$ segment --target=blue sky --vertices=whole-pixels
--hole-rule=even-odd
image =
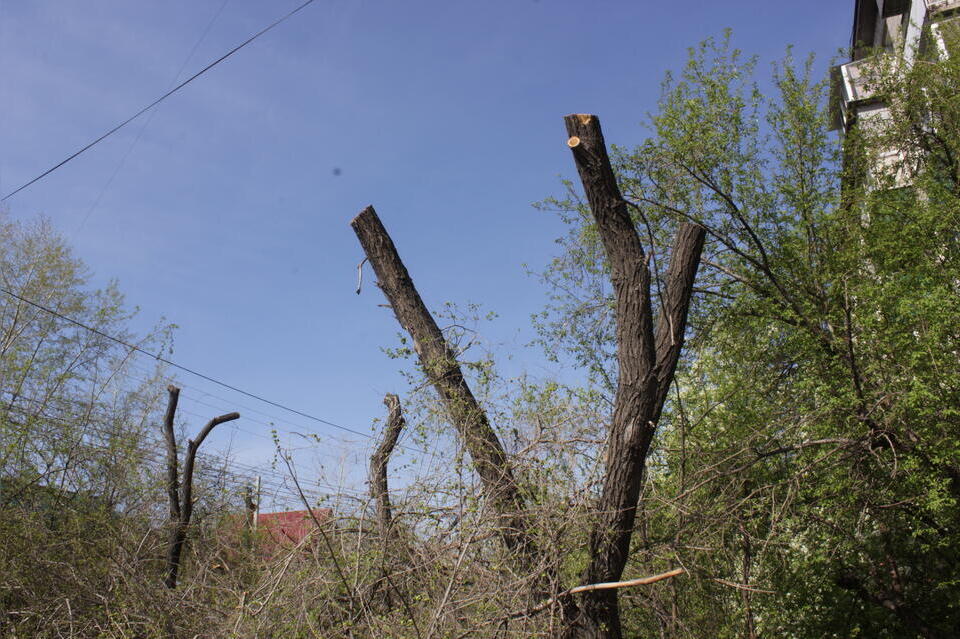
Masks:
[[[94,271],[96,284],[117,277],[131,304],[142,308],[136,326],[144,330],[164,317],[178,324],[174,360],[322,418],[367,432],[386,391],[404,392],[398,365],[379,350],[394,343],[398,327],[368,273],[363,295],[354,294],[361,251],[348,222],[365,205],[374,203],[429,307],[477,301],[500,315],[484,332],[514,373],[554,374],[535,353],[522,351],[531,336],[529,316],[544,305],[543,290],[521,265],[537,269],[549,262],[562,229],[555,217],[532,209],[531,203],[561,192],[559,178],[576,174],[565,143],[562,116],[575,111],[599,114],[608,141],[628,146],[644,138],[644,115],[654,109],[663,74],[684,64],[687,48],[730,27],[737,47],[760,56],[763,70],[792,43],[799,53],[816,52],[821,70],[849,40],[852,0],[688,2],[517,0],[511,2],[319,0],[163,103],[144,129],[145,116],[4,204],[15,219],[47,215]],[[186,61],[183,79],[297,5],[300,1],[170,0],[161,4],[123,0],[0,0],[0,192],[5,194],[120,122],[169,88]],[[345,461],[345,481],[360,489],[367,442],[291,416],[283,427],[334,436],[326,450]],[[185,392],[211,405],[191,408],[199,413],[232,410],[231,400],[281,418],[281,412],[184,376]],[[213,449],[232,443],[240,459],[256,465],[269,457],[270,442],[243,432],[224,433],[210,440]],[[265,425],[247,421],[244,431],[266,430]],[[227,399],[204,396],[203,388]]]

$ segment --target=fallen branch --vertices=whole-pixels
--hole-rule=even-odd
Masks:
[[[642,585],[647,585],[683,574],[687,571],[681,567],[667,572],[651,576],[623,581],[598,583],[573,587],[527,610],[512,614],[502,619],[513,619],[536,614],[552,606],[565,598],[579,593],[602,590],[614,590]]]

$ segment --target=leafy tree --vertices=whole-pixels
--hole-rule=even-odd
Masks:
[[[170,327],[162,327],[144,339],[137,339],[127,328],[132,312],[124,308],[122,296],[113,282],[101,290],[88,290],[88,271],[45,220],[29,223],[0,218],[0,341],[0,538],[0,571],[4,576],[0,584],[0,635],[39,636],[62,627],[55,611],[66,600],[71,601],[71,624],[84,617],[102,622],[107,614],[97,593],[110,590],[122,576],[115,570],[125,545],[144,541],[143,533],[154,512],[157,479],[150,471],[148,442],[156,439],[153,419],[157,408],[158,370],[135,368],[130,350],[103,336],[112,335],[145,348],[160,350],[169,341]],[[29,302],[84,323],[102,334],[79,327]]]
[[[662,419],[656,466],[641,498],[641,536],[631,560],[642,566],[669,559],[689,567],[698,578],[657,590],[628,617],[635,631],[680,636],[953,636],[960,626],[957,583],[960,448],[957,443],[960,334],[957,249],[958,201],[958,62],[922,60],[910,71],[878,61],[873,80],[895,116],[886,127],[856,127],[842,144],[830,134],[829,85],[813,77],[811,60],[798,64],[790,55],[774,68],[767,92],[756,78],[756,63],[730,46],[729,37],[693,48],[687,68],[666,83],[649,139],[634,149],[619,149],[616,173],[638,228],[660,248],[680,221],[696,221],[709,232],[692,317],[691,341],[672,402]],[[600,384],[611,389],[618,373],[613,361],[612,302],[597,234],[583,201],[571,187],[569,198],[545,202],[570,224],[564,252],[544,273],[555,302],[540,319],[541,338],[551,354],[583,364]],[[893,188],[903,173],[912,177],[909,188]],[[876,163],[892,149],[900,149],[898,160]]]

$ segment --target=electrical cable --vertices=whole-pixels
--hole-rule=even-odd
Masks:
[[[352,443],[348,440],[338,438],[332,435],[314,430],[302,424],[293,422],[236,402],[170,376],[165,376],[156,371],[149,371],[132,359],[123,363],[119,367],[130,368],[141,372],[141,378],[129,373],[125,374],[139,383],[145,384],[155,377],[155,381],[164,382],[174,385],[181,389],[180,398],[198,404],[226,412],[239,409],[242,413],[241,419],[274,429],[283,434],[292,434],[304,437],[299,431],[303,431],[308,435],[318,438],[322,437],[344,445]],[[218,406],[204,402],[183,391],[188,388],[203,396],[207,396],[220,401],[225,405]],[[269,436],[239,428],[231,423],[231,428],[238,431],[255,436],[273,440]],[[274,421],[268,422],[248,417],[247,412],[255,413]],[[94,383],[95,381],[78,375],[77,379]],[[206,418],[195,413],[189,413],[196,417]],[[290,426],[296,427],[297,431],[290,430]],[[288,428],[281,428],[284,424]]]
[[[114,170],[92,203],[78,226],[77,231],[82,229],[125,164],[129,156],[140,140],[159,110],[158,108],[152,110],[144,123],[138,131],[135,138],[127,148]],[[205,39],[230,0],[223,0],[217,11],[210,20],[184,60],[170,84],[171,88],[176,84],[201,44]]]
[[[82,328],[131,350],[145,355],[170,366],[188,373],[222,387],[316,422],[369,439],[373,439],[372,435],[347,427],[332,422],[284,405],[261,396],[244,390],[182,365],[176,363],[157,354],[152,354],[138,346],[132,344],[76,320],[38,303],[34,302],[15,293],[0,285],[0,291],[20,301],[45,312],[76,326]],[[426,451],[407,446],[400,446],[426,454],[430,454]]]
[[[275,483],[281,484],[289,478],[285,472],[228,459],[224,454],[201,452],[196,456],[205,463],[226,468],[229,464],[254,475],[265,475],[275,477]],[[144,444],[136,445],[137,452],[153,461],[161,461],[165,458],[159,451],[165,447],[166,443],[157,437],[146,436]],[[33,418],[41,418],[66,424],[77,426],[76,422],[59,415],[51,415],[41,410],[30,412],[20,407],[8,406],[3,410],[8,413],[15,412],[24,417]],[[122,432],[88,421],[77,427],[85,434],[94,434],[107,438],[120,436]],[[360,491],[316,480],[300,479],[300,484],[307,484],[337,492],[346,492],[356,494],[364,494]],[[17,398],[42,404],[42,402],[26,397]],[[75,404],[85,406],[85,402],[73,400]],[[294,462],[294,469],[303,473]],[[109,450],[104,447],[99,447],[103,450]],[[233,472],[236,477],[241,476]],[[151,444],[149,448],[145,444]]]
[[[40,180],[69,162],[116,132],[196,79],[263,35],[305,8],[316,0],[307,0],[282,17],[278,19],[200,70],[137,112],[96,139],[37,176],[0,198],[0,202],[4,201]]]
[[[221,455],[201,452],[197,454],[199,474],[229,476],[237,486],[246,486],[252,483],[255,477],[265,477],[273,479],[262,479],[262,485],[295,498],[299,497],[294,489],[287,487],[286,483],[290,478],[281,471],[263,468],[230,460]],[[166,461],[165,454],[160,451],[166,443],[158,439],[149,440],[145,442],[155,444],[151,449],[141,443],[126,452],[136,456],[141,460],[161,465]],[[364,495],[362,491],[309,479],[297,480],[305,490],[321,495],[326,491],[334,491],[330,494],[352,493],[354,495]],[[95,434],[108,438],[118,436],[118,432],[88,424],[83,427],[84,432]],[[64,418],[40,413],[27,413],[19,408],[20,415],[27,417],[41,417],[45,419],[70,424],[74,423]],[[113,450],[107,446],[88,443],[83,444],[85,449],[105,451]],[[238,467],[247,474],[243,474],[229,470],[228,466]]]

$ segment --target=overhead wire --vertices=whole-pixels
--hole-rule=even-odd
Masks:
[[[181,390],[180,398],[210,408],[227,411],[240,409],[242,412],[241,420],[247,421],[271,428],[282,434],[287,434],[305,437],[300,431],[304,431],[319,442],[319,438],[329,439],[343,445],[352,444],[349,440],[338,438],[331,434],[319,432],[301,424],[293,422],[259,410],[213,393],[205,389],[187,383],[174,377],[161,375],[156,369],[152,371],[138,364],[135,358],[124,362],[121,366],[139,371],[144,377],[138,377],[128,372],[128,376],[141,383],[149,383],[154,377],[157,381],[175,385]],[[202,401],[192,396],[182,389],[190,389],[204,396],[213,398],[223,403],[219,406]],[[240,428],[231,422],[230,427],[235,430],[258,437],[273,440],[270,436]],[[247,412],[255,413],[274,421],[269,422],[248,417]],[[204,418],[206,417],[193,413],[197,417]],[[293,431],[290,427],[296,427],[298,431]],[[91,382],[95,380],[79,378]]]
[[[263,475],[272,476],[281,483],[289,478],[286,473],[269,467],[258,466],[229,459],[225,454],[218,455],[214,453],[203,452],[198,454],[198,458],[212,464],[222,466],[234,466],[254,475]],[[17,412],[23,416],[38,417],[48,420],[57,421],[68,424],[77,425],[74,421],[59,415],[51,415],[41,410],[31,412],[24,408],[9,405],[5,407],[5,412]],[[157,451],[161,450],[167,445],[158,437],[147,436],[144,444],[138,445],[137,449],[147,455],[162,458],[163,454]],[[118,436],[122,432],[88,421],[78,426],[84,433],[91,433],[108,438]],[[361,495],[360,491],[316,480],[303,479],[299,482],[338,492],[342,491]],[[32,401],[41,405],[40,401],[21,396],[17,401]],[[73,403],[85,406],[86,402],[77,400]],[[295,463],[293,468],[303,474]],[[149,449],[146,444],[153,445]]]
[[[151,110],[149,115],[138,131],[135,138],[127,148],[114,170],[99,192],[87,211],[80,223],[77,230],[82,229],[89,218],[101,201],[107,191],[125,164],[128,158],[159,110],[159,107]],[[223,0],[216,12],[206,25],[200,36],[196,41],[171,82],[171,87],[176,84],[201,44],[205,39],[230,0]]]
[[[7,194],[0,198],[0,202],[4,201],[47,176],[115,133],[137,118],[198,78],[260,37],[313,3],[316,0],[307,0],[280,18],[276,20],[198,71],[125,120],[69,156]]]
[[[26,298],[11,291],[4,286],[0,286],[0,291],[20,301],[92,333],[121,345],[131,350],[224,388],[299,416],[367,439],[373,439],[372,435],[353,429],[282,404],[259,395],[242,389],[200,372],[167,359],[158,354],[153,354],[138,346],[104,332],[65,315],[55,310]],[[398,444],[398,447],[428,455],[428,451],[406,444]]]
[[[65,403],[80,406],[89,409],[93,405],[89,401],[59,397],[55,398],[54,405],[49,405],[42,401],[28,396],[21,395],[16,397],[16,401],[28,401],[45,408],[62,409],[59,404]],[[79,427],[103,435],[112,436],[118,434],[103,427],[96,427],[90,420],[95,419],[98,415],[90,413],[85,416],[86,422]],[[272,469],[266,470],[262,467],[230,460],[231,465],[246,466],[248,472],[273,474],[282,480],[287,478],[286,474]],[[274,441],[272,437],[239,427],[232,421],[226,429]],[[323,482],[307,480],[311,483],[336,491],[345,490],[356,493],[359,491]],[[44,414],[42,409],[29,414],[53,420],[70,423],[62,417]],[[187,414],[202,420],[207,420],[210,415],[202,415],[181,406],[177,412]],[[224,465],[227,461],[226,454],[217,455],[209,453],[202,453],[207,457],[220,460]],[[95,380],[74,374],[71,380],[76,381],[94,382]],[[227,408],[200,403],[218,410],[229,410],[235,407],[226,400],[222,400],[228,403]],[[162,449],[166,444],[155,437],[151,442],[157,448]],[[296,462],[291,459],[294,469],[301,475],[307,475]],[[339,459],[331,454],[318,452],[311,447],[314,453],[323,457]],[[181,391],[180,398],[197,403],[196,399],[190,397]],[[271,425],[241,416],[241,420],[246,420]],[[22,414],[27,415],[23,408],[16,407]],[[12,404],[5,407],[8,411],[14,408]],[[9,391],[0,390],[0,393],[14,394]],[[137,381],[137,376],[127,373],[131,377]],[[297,434],[290,431],[283,434]],[[294,449],[284,448],[288,452]],[[129,361],[123,364],[129,366]]]
[[[228,459],[224,456],[205,452],[197,453],[197,459],[201,462],[197,472],[230,477],[238,486],[248,486],[254,483],[254,478],[261,477],[261,484],[280,492],[284,492],[290,497],[299,497],[294,489],[287,486],[286,482],[291,479],[282,471],[255,466]],[[141,460],[162,465],[165,461],[165,454],[161,451],[166,444],[158,438],[145,440],[154,447],[141,444],[134,447],[133,451]],[[323,494],[329,490],[328,494],[351,493],[355,495],[363,495],[362,491],[309,479],[297,479],[310,493]],[[86,423],[82,428],[85,433],[93,433],[107,438],[114,437],[121,433]],[[68,423],[73,423],[62,417],[37,413],[29,413],[19,408],[16,412],[24,416],[42,417],[43,419]],[[86,442],[83,448],[104,451],[113,450],[109,447]],[[227,470],[230,466],[240,468],[245,474]]]

